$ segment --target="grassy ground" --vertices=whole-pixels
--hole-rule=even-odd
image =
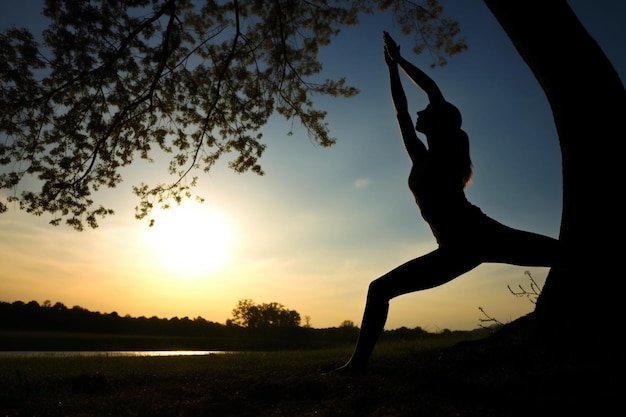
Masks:
[[[169,416],[295,417],[332,416],[352,417],[433,416],[509,416],[586,414],[601,416],[621,389],[619,384],[592,367],[544,354],[520,357],[520,353],[500,349],[493,351],[476,342],[449,347],[453,340],[440,345],[401,342],[383,343],[377,347],[367,372],[359,375],[324,375],[324,371],[344,362],[350,354],[350,347],[328,350],[242,353],[194,357],[92,357],[0,359],[0,416],[148,416],[152,417]]]

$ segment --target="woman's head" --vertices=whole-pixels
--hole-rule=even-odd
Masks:
[[[416,130],[423,133],[427,136],[429,150],[434,152],[439,155],[445,155],[445,159],[451,170],[454,171],[461,181],[463,186],[467,185],[471,180],[472,174],[472,165],[469,146],[469,139],[466,133],[461,129],[462,119],[459,110],[453,105],[444,101],[442,102],[429,104],[424,110],[418,112],[418,116],[416,124]]]
[[[460,129],[462,122],[461,112],[453,105],[446,101],[441,101],[439,102],[432,102],[423,110],[417,112],[416,130],[425,134],[440,132],[452,131]]]

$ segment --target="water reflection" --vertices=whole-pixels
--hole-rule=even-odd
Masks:
[[[71,357],[80,356],[91,357],[95,356],[116,357],[122,356],[125,357],[133,356],[142,357],[167,356],[205,356],[207,355],[233,353],[226,351],[209,351],[187,350],[178,350],[174,351],[0,351],[0,358],[27,357]]]

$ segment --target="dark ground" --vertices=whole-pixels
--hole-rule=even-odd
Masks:
[[[17,379],[19,386],[4,387],[4,394],[0,394],[0,416],[172,416],[181,417],[204,416],[258,417],[271,416],[306,417],[319,416],[338,417],[463,416],[490,417],[554,415],[614,415],[622,407],[623,385],[623,357],[614,358],[595,353],[584,360],[572,350],[548,350],[504,339],[489,339],[480,341],[466,342],[448,348],[374,357],[367,372],[357,375],[323,374],[324,370],[338,364],[304,353],[301,362],[278,363],[275,356],[269,355],[266,361],[258,354],[245,361],[231,362],[224,366],[203,366],[181,369],[156,369],[152,372],[119,376],[96,373],[79,373],[69,376],[32,381]]]

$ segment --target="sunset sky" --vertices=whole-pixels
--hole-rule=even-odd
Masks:
[[[420,214],[406,185],[410,165],[399,135],[389,93],[387,71],[383,58],[382,30],[388,30],[400,44],[405,56],[428,72],[463,113],[465,131],[469,134],[475,177],[466,192],[469,200],[495,219],[510,226],[558,237],[561,212],[561,176],[560,151],[550,109],[539,85],[483,2],[443,1],[445,14],[459,21],[470,50],[449,59],[447,67],[430,69],[431,56],[410,54],[412,39],[402,36],[389,15],[364,16],[360,25],[346,29],[321,52],[325,77],[344,77],[362,92],[351,99],[320,98],[316,107],[329,111],[327,121],[337,144],[330,148],[317,147],[297,125],[292,136],[287,136],[291,123],[277,117],[263,130],[267,149],[260,162],[267,175],[235,174],[222,164],[201,178],[196,192],[207,200],[201,205],[190,202],[156,215],[157,227],[134,219],[135,198],[130,186],[166,177],[166,165],[140,163],[125,171],[123,185],[98,195],[116,210],[116,215],[101,221],[99,229],[76,232],[66,226],[48,226],[49,218],[28,215],[11,206],[8,213],[0,214],[0,301],[49,301],[106,313],[116,311],[119,315],[203,318],[224,324],[239,299],[251,299],[258,303],[277,302],[310,318],[313,328],[333,327],[348,319],[359,325],[369,283],[392,268],[436,248],[436,242]],[[513,296],[506,286],[528,285],[527,269],[540,284],[544,282],[548,269],[486,264],[439,288],[393,299],[386,328],[419,326],[430,331],[477,328],[483,316],[478,307],[504,323],[533,310],[529,300]],[[569,2],[615,66],[623,81],[626,77],[626,2],[622,0],[576,1]],[[0,2],[0,31],[13,24],[39,30],[43,24],[38,1],[15,2]],[[411,108],[417,111],[426,106],[425,96],[403,79]],[[0,190],[3,199],[11,190]],[[591,142],[607,138],[587,138]]]

